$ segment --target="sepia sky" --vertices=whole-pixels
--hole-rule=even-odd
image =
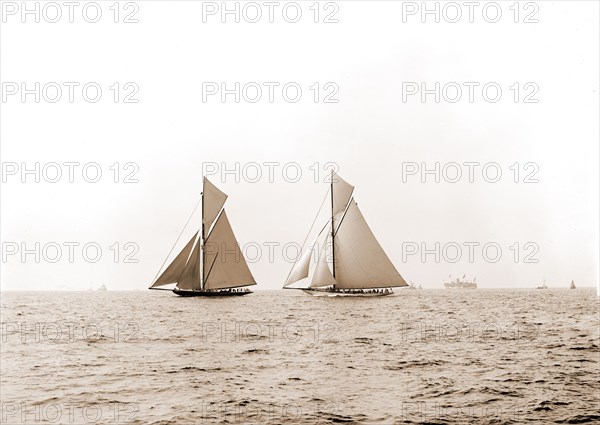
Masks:
[[[545,278],[550,287],[567,287],[572,279],[580,286],[598,285],[599,38],[599,4],[591,1],[536,2],[539,11],[521,4],[518,18],[508,2],[499,2],[503,16],[494,24],[482,15],[483,5],[454,24],[445,20],[440,2],[440,23],[431,15],[409,14],[422,2],[358,1],[321,2],[316,18],[312,2],[297,2],[303,14],[296,24],[286,21],[277,7],[271,24],[261,1],[263,17],[258,23],[207,14],[216,3],[139,1],[136,9],[122,9],[116,24],[111,2],[101,2],[102,19],[89,24],[76,9],[73,24],[65,16],[56,24],[4,13],[0,33],[2,95],[0,132],[2,161],[1,224],[3,250],[1,284],[3,290],[89,289],[105,284],[109,290],[146,290],[200,197],[203,173],[229,197],[224,207],[243,250],[254,258],[248,263],[260,289],[280,289],[292,265],[293,247],[286,253],[282,247],[303,241],[329,185],[325,182],[331,165],[355,188],[354,196],[375,235],[404,278],[428,288],[440,288],[449,275],[475,277],[481,288],[535,287]],[[95,104],[85,99],[81,88],[89,82],[103,89]],[[179,248],[197,231],[198,215],[183,233]],[[22,82],[31,90],[40,82],[39,103],[33,93],[21,99]],[[221,99],[221,82],[231,91],[240,83],[239,104],[232,93]],[[98,167],[103,172],[96,183],[87,182]],[[70,103],[65,82],[76,83]],[[57,86],[63,87],[62,97],[52,104]],[[63,176],[52,184],[57,169],[50,163],[57,163]],[[137,23],[121,22],[133,11]],[[303,91],[297,102],[292,102],[296,86]],[[95,263],[94,246],[103,250]],[[73,163],[73,183],[66,163]],[[446,7],[446,18],[453,19],[453,11]],[[255,103],[257,85],[263,93]],[[423,86],[432,92],[421,98]],[[457,260],[456,246],[463,247]]]

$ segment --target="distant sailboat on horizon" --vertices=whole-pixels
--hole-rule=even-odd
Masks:
[[[408,287],[407,283],[391,262],[370,229],[352,195],[355,188],[332,172],[330,185],[331,215],[313,242],[294,264],[284,284],[284,289],[298,289],[315,296],[383,296],[393,294],[392,287]],[[331,253],[331,268],[328,259],[328,252]],[[317,261],[310,261],[314,256]]]
[[[570,285],[570,289],[576,289],[576,287],[573,279]]]
[[[546,279],[544,279],[542,285],[537,287],[537,289],[548,289],[548,287],[546,283]]]
[[[222,192],[204,176],[203,183],[203,190],[201,195],[202,223],[201,227],[194,235],[170,264],[148,289],[171,290],[176,294],[182,296],[242,296],[253,292],[243,287],[257,284],[244,258],[223,206],[228,196]],[[161,287],[170,284],[176,284],[175,289],[166,289]]]

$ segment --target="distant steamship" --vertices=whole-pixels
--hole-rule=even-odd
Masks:
[[[450,274],[448,282],[444,282],[444,287],[448,289],[477,289],[476,277],[471,281],[466,280],[466,275],[463,275],[462,279],[457,278],[454,280],[452,280],[452,276]]]

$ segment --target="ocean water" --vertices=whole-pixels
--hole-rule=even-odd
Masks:
[[[1,298],[2,343],[1,348],[1,423],[90,423],[181,424],[214,423],[384,423],[582,423],[600,420],[598,300],[594,289],[506,290],[396,290],[397,295],[378,298],[317,298],[293,291],[263,291],[237,298],[181,298],[164,291],[100,292],[3,292]]]

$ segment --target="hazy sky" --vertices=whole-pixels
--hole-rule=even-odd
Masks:
[[[355,198],[374,233],[405,280],[438,288],[449,275],[476,277],[481,287],[533,287],[546,278],[548,285],[566,287],[573,278],[581,286],[595,286],[598,281],[599,4],[596,1],[520,2],[517,17],[513,2],[481,2],[472,12],[473,24],[463,3],[439,3],[440,22],[426,14],[422,23],[421,2],[340,1],[319,3],[319,17],[312,2],[279,2],[269,23],[269,9],[262,1],[248,6],[240,1],[240,24],[231,14],[221,23],[220,2],[123,2],[117,17],[111,6],[115,2],[98,2],[103,13],[97,23],[88,23],[81,12],[86,2],[74,10],[71,24],[66,7],[57,23],[49,23],[57,10],[40,10],[40,22],[5,5],[1,25],[2,289],[87,289],[105,284],[110,289],[144,289],[149,285],[200,196],[203,171],[229,197],[225,208],[241,245],[255,258],[260,246],[262,258],[248,262],[260,289],[280,289],[292,265],[281,249],[287,243],[301,243],[328,188],[325,182],[327,163],[334,163],[341,176],[355,186]],[[239,82],[239,104],[232,93],[221,99],[221,82],[234,91]],[[433,169],[439,162],[440,182],[422,168]],[[191,225],[184,234],[180,246],[197,230]],[[40,182],[34,172],[22,176],[23,167],[34,171],[38,162]],[[64,163],[78,163],[69,183],[69,166]],[[85,18],[94,20],[95,9],[87,7]],[[95,104],[91,100],[99,86],[103,94]],[[452,184],[458,163],[463,177]],[[40,84],[39,103],[35,101],[35,82]],[[103,171],[96,184],[93,181],[97,166]],[[459,5],[463,18],[452,24]],[[56,166],[59,163],[62,176],[55,184]],[[497,247],[503,251],[497,262],[492,261]],[[473,262],[469,261],[468,243],[473,244]],[[69,101],[68,83],[73,85],[73,102]],[[503,172],[496,184],[493,181],[498,167]],[[454,263],[457,244],[463,255]],[[103,251],[95,264],[95,246]],[[255,23],[257,4],[263,16]],[[435,100],[436,83],[439,83],[439,104]],[[253,103],[259,86],[263,97]],[[63,96],[53,104],[59,86]],[[22,100],[22,88],[33,91]],[[421,88],[433,91],[422,99]],[[39,263],[33,253],[39,242]],[[255,179],[257,163],[263,177]],[[294,104],[297,86],[303,91]],[[497,4],[502,14],[495,24]],[[57,245],[63,255],[55,261]],[[421,257],[422,247],[433,253]],[[298,7],[303,13],[293,24]],[[33,252],[21,257],[23,247]],[[269,100],[269,87],[273,87],[273,101]],[[473,183],[468,174],[472,162]]]

